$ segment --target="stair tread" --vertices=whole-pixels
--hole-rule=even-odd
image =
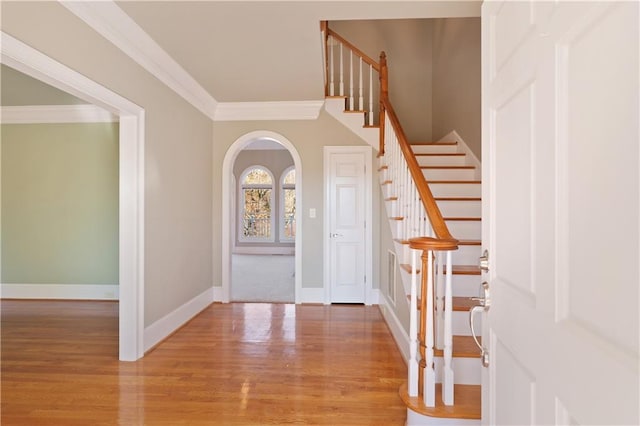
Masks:
[[[453,275],[480,275],[481,273],[479,266],[473,265],[453,265]],[[413,272],[410,264],[400,264],[400,267],[409,273]],[[405,243],[400,240],[395,240],[403,245]],[[418,269],[417,273],[420,273],[420,270]]]
[[[473,300],[469,297],[464,297],[454,296],[452,299],[453,307],[453,311],[458,312],[467,312],[473,307],[479,305],[479,301]],[[418,304],[418,311],[420,308],[420,302],[419,298],[417,302]],[[407,300],[410,301],[410,295],[407,295]]]
[[[401,387],[399,393],[401,398],[407,407],[413,411],[420,414],[438,418],[481,419],[481,385],[462,385],[458,384],[454,385],[454,405],[450,406],[444,405],[442,399],[442,387],[440,383],[436,384],[435,403],[435,407],[425,407],[422,397],[410,397],[408,394],[408,386],[405,382]]]
[[[390,197],[386,197],[384,201],[397,201],[398,199],[398,197],[394,196]]]
[[[378,171],[387,170],[388,168],[388,166],[386,165],[384,165],[380,167],[379,166]]]
[[[379,129],[379,125],[370,125],[366,124],[362,126],[364,127],[362,128],[368,128]]]
[[[475,245],[480,246],[481,244],[481,240],[471,240],[466,239],[462,240],[459,240],[458,243],[459,247],[461,245]]]
[[[365,113],[368,111],[362,110],[344,110],[344,113]]]
[[[437,201],[481,201],[481,197],[435,197],[433,198]]]
[[[453,339],[453,358],[480,358],[481,353],[472,336],[464,336],[454,335],[452,341]],[[434,355],[439,357],[443,356],[443,350],[439,349],[434,349]],[[481,340],[480,336],[478,339]]]
[[[481,218],[479,217],[444,217],[443,219],[446,221],[481,221]]]

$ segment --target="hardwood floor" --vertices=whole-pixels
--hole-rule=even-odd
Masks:
[[[399,387],[406,378],[406,367],[377,307],[338,305],[330,306],[275,304],[214,304],[136,363],[117,361],[118,305],[111,302],[46,301],[23,301],[3,300],[1,304],[1,425],[267,425],[271,424],[404,425],[406,410],[398,394]]]

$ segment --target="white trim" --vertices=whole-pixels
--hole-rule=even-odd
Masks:
[[[324,304],[324,288],[301,288],[301,294],[299,300],[295,303]]]
[[[0,297],[6,299],[57,299],[80,300],[118,300],[119,294],[119,287],[117,284],[113,285],[93,284],[16,284],[4,283],[0,285]]]
[[[409,350],[410,345],[409,336],[396,315],[394,308],[390,306],[389,302],[385,296],[381,295],[380,300],[379,308],[388,326],[402,356],[407,364],[410,357]]]
[[[216,302],[222,302],[223,298],[223,290],[221,286],[214,286],[213,288],[212,286],[213,296],[213,301]]]
[[[476,166],[476,175],[477,179],[480,179],[482,175],[482,170],[481,163],[477,157],[462,138],[457,132],[456,130],[452,130],[452,131],[439,140],[438,142],[446,142],[444,141],[453,142],[458,142],[458,145],[471,161],[471,165]]]
[[[238,121],[261,120],[314,120],[318,118],[321,109],[324,104],[324,100],[312,101],[283,101],[261,102],[230,102],[218,103],[215,112],[214,121]]]
[[[233,254],[237,254],[276,255],[295,255],[295,248],[293,244],[290,246],[271,246],[267,245],[263,247],[253,246],[239,246],[237,244],[233,250]]]
[[[379,305],[379,301],[381,300],[381,293],[380,289],[371,289],[369,295],[369,301],[368,305]]]
[[[323,163],[324,173],[323,177],[324,193],[324,208],[325,212],[323,220],[323,249],[324,259],[323,270],[324,304],[331,304],[330,267],[329,213],[326,207],[330,205],[329,192],[329,178],[330,174],[329,165],[329,156],[334,153],[365,153],[365,220],[366,224],[365,233],[365,294],[364,303],[367,305],[376,304],[378,296],[374,295],[373,282],[373,201],[372,166],[372,147],[368,146],[325,146],[323,152]]]
[[[101,35],[111,42],[142,67],[211,119],[214,118],[217,102],[196,80],[165,51],[128,15],[113,1],[105,0],[93,2],[60,1],[61,4]]]
[[[144,329],[144,350],[147,351],[159,343],[213,303],[214,299],[214,288],[211,287],[165,316]]]
[[[78,105],[43,105],[21,106],[2,106],[0,109],[0,120],[2,124],[24,124],[47,123],[100,123],[119,122],[119,117],[97,106],[89,104],[82,104]]]
[[[263,130],[258,130],[246,134],[238,138],[228,149],[223,160],[222,175],[222,200],[213,197],[213,209],[222,208],[222,231],[221,240],[222,246],[221,250],[222,258],[222,302],[229,302],[230,298],[231,263],[231,254],[233,245],[231,225],[232,221],[233,207],[228,201],[232,199],[232,195],[235,190],[233,180],[233,165],[239,152],[252,142],[258,139],[270,139],[278,142],[286,148],[292,156],[296,170],[296,188],[303,188],[302,183],[303,170],[300,156],[294,145],[284,136],[275,132]],[[295,303],[301,303],[302,283],[302,228],[301,224],[302,200],[303,191],[299,190],[296,195],[296,222],[298,226],[296,230],[295,247]],[[216,265],[216,259],[213,259],[213,265]],[[214,223],[214,231],[218,225]],[[214,175],[214,179],[219,178]]]
[[[133,361],[143,356],[144,298],[144,171],[145,114],[142,108],[112,91],[1,31],[0,53],[2,63],[77,97],[119,115],[120,119],[119,134],[120,149],[119,162],[119,298],[119,359],[125,361]]]

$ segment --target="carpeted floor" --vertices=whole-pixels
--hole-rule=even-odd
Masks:
[[[232,254],[232,263],[231,300],[246,302],[294,302],[295,288],[295,257],[290,255],[256,255]]]

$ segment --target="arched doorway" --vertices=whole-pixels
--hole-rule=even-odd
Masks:
[[[230,302],[231,266],[233,241],[234,235],[232,229],[234,208],[232,203],[236,189],[233,172],[233,166],[240,152],[257,140],[273,141],[283,146],[290,154],[294,162],[295,172],[295,184],[296,188],[302,189],[302,170],[300,156],[292,143],[282,135],[271,131],[261,130],[248,133],[240,137],[231,145],[226,154],[223,162],[222,189],[223,210],[222,217],[222,302]],[[301,285],[301,267],[302,239],[301,226],[298,226],[295,235],[295,246],[294,250],[295,262],[295,303],[300,303]],[[296,223],[300,224],[302,208],[302,191],[298,190],[296,194],[295,207],[295,215]]]

